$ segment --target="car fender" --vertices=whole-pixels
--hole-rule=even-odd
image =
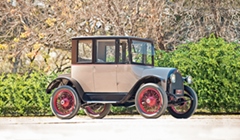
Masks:
[[[146,75],[148,76],[141,77],[134,85],[128,93],[126,97],[121,100],[120,102],[123,102],[121,103],[125,102],[135,95],[137,91],[142,84],[149,83],[155,83],[162,87],[164,91],[167,88],[163,88],[166,87],[166,83],[165,79],[157,75]]]
[[[154,75],[150,74],[149,75],[145,75],[140,79],[138,81],[135,85],[139,83],[142,83],[140,84],[145,83],[155,83],[162,87],[165,91],[166,87],[166,81],[168,80],[158,75]],[[151,80],[148,80],[149,79]]]
[[[159,67],[155,67],[150,69],[145,69],[142,74],[142,78],[143,77],[150,75],[154,75],[158,77],[160,77],[166,80],[171,76],[169,75],[176,71],[178,70],[175,68],[171,68]]]
[[[75,88],[81,100],[83,99],[82,96],[83,98],[84,91],[79,83],[75,79],[70,77],[70,75],[60,75],[49,84],[46,89],[47,94],[50,94],[52,90],[58,87],[59,87],[60,84],[67,85],[72,84],[71,86]]]

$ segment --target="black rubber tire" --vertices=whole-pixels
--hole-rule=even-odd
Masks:
[[[154,83],[149,83],[145,84],[139,88],[135,96],[135,104],[136,108],[140,115],[141,115],[145,118],[159,118],[165,111],[167,107],[168,103],[167,95],[166,94],[164,90],[158,85]],[[154,91],[154,93],[158,94],[158,97],[161,97],[161,104],[159,110],[155,111],[157,112],[149,113],[149,114],[140,107],[142,106],[144,106],[140,104],[140,101],[143,105],[143,101],[139,98],[141,98],[141,94],[145,94],[146,93],[142,93],[146,90],[150,90]],[[144,104],[146,104],[145,102]]]
[[[109,114],[111,108],[111,104],[96,104],[100,106],[100,107],[104,107],[104,110],[102,112],[98,113],[94,113],[89,110],[88,109],[88,107],[92,107],[90,106],[88,106],[84,107],[84,111],[87,116],[93,119],[101,119],[105,117],[105,116]],[[91,109],[93,108],[89,108],[90,109]]]
[[[51,109],[54,115],[59,118],[62,119],[70,119],[74,117],[78,112],[80,107],[80,101],[77,93],[72,87],[65,85],[64,86],[58,87],[54,92],[51,97],[50,102]],[[68,113],[64,114],[62,114],[58,111],[59,109],[58,110],[56,103],[57,105],[57,99],[59,95],[60,94],[62,93],[68,93],[66,94],[70,95],[74,102],[72,106],[72,110]],[[61,108],[61,105],[60,106]]]
[[[194,112],[196,111],[198,103],[198,99],[197,95],[193,89],[188,86],[184,85],[184,92],[187,93],[191,96],[192,96],[193,100],[191,100],[191,105],[187,112],[186,112],[182,114],[180,114],[174,111],[174,108],[173,110],[171,106],[170,106],[167,108],[168,112],[174,117],[179,119],[183,119],[184,117],[184,119],[188,118],[193,115]]]

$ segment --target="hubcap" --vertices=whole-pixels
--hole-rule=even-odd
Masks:
[[[151,96],[147,98],[146,101],[147,104],[152,107],[152,106],[156,105],[156,100],[158,100],[154,97]]]
[[[66,98],[65,98],[61,100],[61,105],[65,107],[67,107],[69,104],[69,100]]]

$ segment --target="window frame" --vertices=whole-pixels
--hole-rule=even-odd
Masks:
[[[121,38],[119,39],[118,40],[118,47],[117,45],[118,49],[118,52],[117,50],[118,54],[117,53],[118,57],[117,55],[118,59],[118,64],[131,64],[130,55],[129,51],[130,53],[130,48],[129,41],[130,43],[129,39],[124,39],[126,38],[122,39]],[[126,54],[125,58],[125,62],[120,62],[120,56],[121,58],[120,53],[120,48],[121,50],[120,45],[120,44],[122,40],[126,41],[127,45],[126,44],[126,49],[125,56]],[[122,49],[121,51],[123,51]],[[128,52],[128,56],[127,54]]]
[[[118,47],[118,39],[114,39],[110,38],[111,39],[105,38],[103,39],[95,39],[94,42],[95,42],[94,47],[95,45],[94,50],[94,64],[117,64],[118,62],[117,58],[118,60],[118,53],[117,55],[118,51],[117,53]],[[109,41],[113,41],[115,42],[114,45],[115,43],[114,60],[115,58],[114,62],[99,62],[97,61],[98,57],[97,54],[98,56],[98,42],[99,40],[104,41],[104,40]],[[105,58],[106,56],[106,48],[104,48],[105,52]]]
[[[76,60],[77,64],[92,64],[93,62],[93,57],[94,47],[94,43],[93,39],[78,39],[77,41],[76,56]],[[82,40],[87,41],[87,40],[91,41],[91,61],[90,62],[78,61],[79,57],[79,45],[80,41],[84,41]]]
[[[130,39],[129,46],[130,46],[129,49],[130,53],[129,51],[130,54],[129,55],[131,63],[132,64],[143,65],[154,66],[154,55],[155,55],[153,42],[140,39]],[[145,63],[143,63],[133,62],[132,47],[133,41],[137,41],[142,42],[150,43],[152,47],[151,48],[151,64]],[[144,58],[143,57],[145,57],[147,58],[147,54],[144,56],[144,54],[142,54],[143,56],[142,55],[142,60],[141,60],[142,62]]]

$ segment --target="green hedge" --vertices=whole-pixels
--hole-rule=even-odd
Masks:
[[[29,74],[31,75],[26,74],[22,75],[18,74],[2,74],[0,77],[0,115],[3,116],[28,116],[35,115],[33,116],[40,115],[50,115],[51,111],[49,105],[50,97],[51,96],[46,94],[45,89],[48,83],[52,80],[55,75],[52,75],[48,76],[44,74],[36,73]]]
[[[166,66],[175,67],[179,69],[183,75],[191,75],[194,80],[194,84],[190,85],[196,90],[199,99],[198,106],[198,110],[207,110],[212,113],[240,113],[240,53],[240,44],[233,43],[229,43],[225,42],[222,38],[217,38],[212,35],[208,38],[203,38],[197,43],[190,43],[179,46],[175,51],[168,53],[162,51],[158,51],[156,56],[158,56],[155,61],[155,65],[160,66]]]

